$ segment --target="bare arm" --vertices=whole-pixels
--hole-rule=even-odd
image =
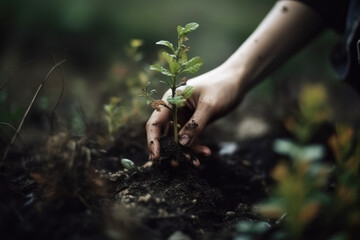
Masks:
[[[266,17],[254,32],[240,47],[233,55],[220,66],[202,75],[188,81],[188,85],[194,86],[195,90],[192,96],[186,103],[186,107],[182,108],[183,113],[182,117],[183,121],[181,126],[183,126],[179,133],[180,137],[180,143],[193,148],[195,152],[202,154],[209,155],[211,151],[206,147],[197,144],[197,138],[209,121],[214,120],[224,115],[240,103],[242,98],[250,88],[264,78],[268,73],[276,68],[298,50],[314,38],[322,29],[322,24],[321,19],[313,10],[299,2],[287,0],[282,1],[278,1]],[[169,112],[164,108],[161,112],[154,111],[147,124],[147,132],[148,146],[151,161],[160,157],[160,145],[158,140],[160,136],[161,129],[169,120]],[[190,127],[195,121],[199,127]],[[170,91],[168,91],[162,99],[165,100]],[[197,165],[200,163],[193,163]]]
[[[251,35],[239,48],[222,66],[238,74],[241,88],[244,89],[255,84],[273,70],[308,43],[323,30],[323,25],[320,16],[309,7],[300,2],[287,0],[278,1],[266,17]]]

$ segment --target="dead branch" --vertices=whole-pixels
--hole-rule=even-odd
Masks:
[[[62,85],[61,91],[57,101],[52,112],[51,117],[50,124],[50,128],[51,132],[53,132],[54,126],[54,120],[56,112],[57,109],[59,105],[61,100],[64,93],[65,83],[65,76],[64,71],[61,65],[60,68],[59,67],[61,73]],[[54,60],[55,64],[57,62],[55,56],[52,56]]]
[[[4,122],[0,122],[0,125],[4,125],[8,127],[14,131],[15,133],[17,131],[15,127],[8,123]],[[19,132],[19,136],[24,145],[25,145],[25,142],[21,134]]]
[[[15,133],[12,138],[10,143],[6,149],[1,161],[0,164],[6,159],[8,153],[15,141],[17,136],[18,135],[26,118],[36,99],[40,91],[45,83],[49,77],[53,72],[56,69],[65,62],[67,61],[65,60],[63,60],[56,64],[55,64],[47,74],[44,79],[40,84],[31,101],[20,123]]]
[[[35,61],[36,60],[32,60],[28,62],[26,62],[17,67],[10,75],[0,86],[0,93],[3,89],[14,75],[23,67]]]

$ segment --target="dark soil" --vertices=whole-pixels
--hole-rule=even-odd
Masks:
[[[179,239],[233,239],[235,234],[234,225],[241,220],[257,220],[251,206],[267,197],[267,173],[273,163],[275,157],[271,150],[272,139],[268,138],[238,143],[235,151],[229,154],[223,154],[218,144],[210,144],[213,152],[211,158],[201,159],[201,168],[193,167],[184,155],[179,155],[181,151],[189,151],[177,145],[170,145],[162,150],[163,160],[155,163],[151,168],[137,167],[132,170],[124,169],[121,163],[121,157],[130,158],[139,166],[147,161],[146,152],[141,141],[131,137],[118,140],[117,144],[126,144],[126,148],[103,150],[95,142],[67,139],[61,152],[51,156],[51,161],[46,153],[31,154],[27,157],[23,152],[10,154],[0,173],[0,216],[0,230],[5,239]],[[181,164],[175,169],[168,161],[174,158],[180,159]],[[74,152],[73,163],[69,166],[67,151]],[[75,141],[76,149],[71,151],[67,147],[71,141]],[[87,158],[92,160],[85,164]]]

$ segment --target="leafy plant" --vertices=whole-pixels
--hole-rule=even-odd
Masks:
[[[278,220],[282,225],[286,239],[354,239],[357,235],[358,228],[360,224],[360,132],[345,124],[334,124],[335,131],[328,140],[322,144],[310,144],[311,137],[321,124],[330,120],[332,111],[327,102],[327,93],[322,85],[306,86],[302,91],[300,97],[300,111],[295,113],[291,121],[285,121],[285,125],[293,134],[295,140],[279,139],[274,142],[274,152],[288,157],[290,161],[282,161],[272,170],[271,175],[278,184],[272,189],[270,199],[256,207],[256,211],[267,218]],[[335,162],[334,166],[320,161],[325,158],[325,144],[332,151]]]
[[[197,29],[199,25],[196,23],[188,23],[185,27],[177,26],[178,38],[178,43],[176,49],[173,44],[165,40],[159,41],[155,44],[164,46],[168,48],[169,52],[163,52],[162,55],[168,63],[168,69],[158,64],[150,65],[151,70],[159,72],[167,77],[167,80],[161,82],[166,85],[171,89],[171,95],[166,99],[170,105],[161,100],[157,100],[151,97],[156,91],[154,90],[148,91],[149,82],[143,90],[143,95],[155,110],[160,111],[160,106],[163,106],[167,108],[172,112],[172,116],[174,131],[174,141],[178,143],[178,131],[179,127],[178,122],[178,109],[184,106],[188,98],[190,98],[194,90],[193,86],[186,86],[187,79],[183,78],[179,82],[179,77],[184,74],[192,74],[197,72],[203,64],[201,57],[195,57],[188,60],[187,54],[190,48],[184,44],[188,39],[187,35]]]
[[[113,134],[121,127],[126,123],[128,118],[128,114],[126,114],[126,109],[125,109],[120,105],[121,99],[122,98],[116,97],[112,97],[109,103],[104,105],[105,119],[107,123],[108,127],[108,131],[111,139],[112,137],[113,139]]]
[[[294,136],[300,144],[305,144],[310,141],[312,136],[323,123],[330,120],[332,116],[332,111],[328,103],[328,95],[324,86],[320,84],[309,84],[302,87],[299,98],[299,111],[293,113],[293,115],[285,119],[285,126]]]

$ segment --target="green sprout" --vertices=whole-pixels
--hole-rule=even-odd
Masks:
[[[203,64],[201,57],[195,57],[188,60],[187,52],[189,51],[189,47],[184,44],[188,39],[187,35],[197,29],[199,25],[196,23],[188,23],[185,27],[177,26],[178,38],[178,44],[176,50],[173,44],[168,41],[162,40],[157,42],[156,44],[166,46],[169,50],[169,52],[163,52],[162,55],[168,63],[169,67],[168,69],[158,64],[151,65],[149,69],[159,72],[169,78],[164,81],[159,81],[171,88],[171,94],[167,99],[170,106],[161,100],[155,100],[152,96],[156,91],[154,90],[148,91],[149,83],[143,90],[143,95],[155,110],[160,111],[160,106],[163,106],[167,108],[172,112],[172,116],[174,131],[174,141],[178,143],[178,129],[179,129],[177,112],[179,108],[184,106],[188,98],[190,98],[194,90],[193,86],[186,86],[187,79],[184,77],[179,81],[181,75],[186,74],[192,74],[197,72]],[[177,89],[182,86],[182,89]]]
[[[121,160],[121,165],[122,163],[123,167],[129,170],[131,170],[135,168],[135,166],[134,162],[129,159],[123,158]]]
[[[108,126],[108,130],[110,137],[111,140],[113,140],[113,136],[116,131],[121,127],[125,125],[128,117],[128,112],[120,105],[121,99],[122,98],[116,97],[111,97],[110,101],[109,103],[104,105],[104,116]]]

